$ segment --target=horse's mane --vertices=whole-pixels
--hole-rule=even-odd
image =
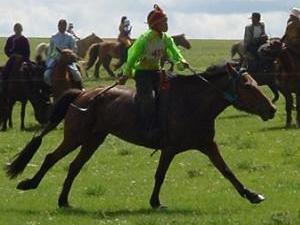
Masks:
[[[172,76],[172,78],[171,79],[179,83],[192,83],[199,82],[203,83],[202,77],[209,81],[212,81],[223,77],[228,74],[226,67],[226,62],[223,63],[209,66],[204,72],[203,72],[192,75],[180,75],[180,74]]]

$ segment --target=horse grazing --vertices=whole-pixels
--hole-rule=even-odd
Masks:
[[[158,112],[162,112],[162,135],[160,140],[149,140],[140,135],[139,121],[134,100],[135,91],[127,88],[112,88],[99,95],[103,88],[97,88],[84,92],[73,90],[65,93],[55,104],[47,126],[43,128],[6,168],[7,175],[12,179],[23,171],[41,144],[42,138],[58,125],[65,118],[64,139],[55,151],[47,155],[39,170],[33,178],[24,180],[19,183],[17,188],[23,190],[36,189],[49,169],[65,156],[81,145],[81,150],[75,159],[71,164],[60,195],[58,203],[61,208],[69,206],[68,197],[72,183],[84,165],[91,157],[100,144],[102,144],[108,134],[114,135],[124,140],[138,145],[161,150],[160,158],[155,176],[155,185],[151,196],[150,203],[153,208],[161,207],[159,193],[169,166],[176,154],[192,149],[197,149],[209,157],[214,166],[230,181],[241,196],[247,199],[252,203],[258,203],[264,200],[263,196],[255,193],[246,188],[236,177],[228,167],[220,154],[217,144],[214,140],[215,132],[215,120],[218,115],[231,105],[238,109],[258,115],[264,120],[272,119],[276,110],[272,103],[259,89],[255,82],[248,73],[240,74],[231,65],[214,67],[201,74],[190,76],[175,76],[169,80],[169,89],[161,92],[158,105]]]
[[[78,88],[78,84],[77,86],[76,83],[73,79],[70,71],[69,70],[68,65],[69,65],[77,61],[78,57],[77,56],[72,50],[66,49],[60,50],[62,49],[57,48],[57,50],[60,54],[60,56],[59,60],[54,68],[51,76],[52,84],[52,91],[54,100],[58,99],[66,90],[73,88]]]
[[[191,45],[187,38],[186,38],[185,34],[179,34],[181,35],[176,35],[172,36],[172,37],[174,41],[177,46],[180,46],[186,49],[191,49]],[[168,60],[167,56],[165,55],[161,61],[161,65],[163,69],[163,66],[164,68],[165,62],[169,62],[171,66],[170,65],[169,71],[173,72],[174,70],[174,63]]]
[[[236,54],[239,56],[239,61],[242,63],[244,61],[246,52],[244,44],[244,41],[242,40],[237,42],[236,42],[232,45],[231,50],[231,58],[233,59]]]
[[[99,70],[102,63],[105,69],[111,77],[116,76],[110,68],[110,64],[113,57],[120,60],[114,65],[115,69],[120,68],[126,61],[127,50],[128,50],[124,44],[117,41],[104,41],[104,42],[91,45],[88,51],[87,56],[88,56],[86,70],[86,74],[88,74],[87,71],[96,63],[94,73],[94,78],[99,78]],[[187,49],[191,49],[191,44],[186,38],[184,34],[172,36],[172,37],[177,46],[181,46]],[[168,58],[164,57],[161,63],[162,67],[163,67]],[[173,71],[174,65],[170,62],[171,66],[170,70]],[[135,39],[131,40],[135,42]]]
[[[99,37],[95,34],[93,33],[82,39],[80,39],[76,41],[77,49],[77,56],[83,59],[84,59],[85,56],[89,48],[92,44],[101,42],[104,40]],[[35,50],[35,53],[36,57],[40,57],[44,60],[46,60],[47,56],[48,49],[49,47],[49,43],[42,42],[38,44]]]
[[[20,126],[21,130],[25,130],[25,115],[26,105],[28,101],[30,102],[33,107],[36,120],[41,124],[46,124],[48,117],[48,113],[50,110],[50,104],[49,100],[45,96],[43,88],[43,68],[40,67],[34,64],[32,64],[30,68],[28,64],[23,64],[22,56],[18,55],[13,55],[11,60],[13,60],[12,67],[9,75],[5,82],[6,87],[4,92],[0,93],[1,97],[0,111],[2,111],[1,119],[0,120],[0,125],[2,122],[2,131],[5,131],[7,128],[7,122],[9,123],[9,127],[13,127],[12,120],[12,113],[15,102],[20,101],[21,103],[21,124]]]
[[[274,65],[277,69],[279,73],[278,78],[278,84],[281,92],[285,98],[286,105],[285,110],[286,108],[286,127],[290,128],[292,124],[292,116],[293,102],[294,100],[292,94],[294,93],[296,96],[296,108],[297,114],[296,118],[297,126],[300,127],[300,64],[299,60],[300,58],[298,54],[294,52],[294,50],[287,47],[282,43],[280,39],[275,39],[263,48],[262,50],[267,56],[272,57],[274,61]]]

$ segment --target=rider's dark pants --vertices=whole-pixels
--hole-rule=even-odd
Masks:
[[[157,110],[157,99],[156,97],[158,94],[160,82],[160,76],[161,72],[157,70],[151,71],[140,70],[135,73],[136,89],[136,93],[135,100],[137,104],[138,108],[138,113],[143,129],[148,130],[152,129],[156,125],[157,115],[156,108]]]

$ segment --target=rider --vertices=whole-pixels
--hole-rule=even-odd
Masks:
[[[257,61],[258,57],[257,52],[258,48],[267,41],[268,37],[265,32],[265,26],[263,22],[260,22],[261,18],[261,14],[257,12],[253,12],[251,18],[252,22],[253,23],[245,27],[244,39],[244,43],[246,52],[246,58],[252,61]]]
[[[72,35],[76,40],[80,40],[80,39],[76,34],[73,29],[74,27],[73,23],[69,23],[68,27],[66,32]]]
[[[60,55],[57,50],[56,48],[73,50],[75,53],[77,50],[77,48],[75,40],[71,35],[66,32],[67,24],[66,20],[65,19],[61,19],[58,23],[58,30],[59,32],[51,37],[50,44],[48,51],[46,65],[47,66],[46,70],[44,74],[44,80],[47,85],[51,86],[51,77],[53,70],[59,59]],[[80,72],[77,67],[76,63],[74,61],[74,63],[68,66],[73,78],[77,88],[82,89],[82,85]]]
[[[141,129],[144,137],[150,140],[153,138],[159,138],[160,129],[153,127],[158,125],[157,123],[154,125],[153,122],[157,116],[155,99],[156,99],[160,83],[160,77],[162,73],[162,69],[160,66],[160,62],[165,53],[166,53],[170,60],[177,64],[179,71],[189,67],[189,65],[181,54],[179,49],[176,46],[171,36],[166,33],[168,29],[167,16],[163,10],[158,5],[154,5],[154,9],[148,14],[147,21],[150,29],[138,38],[129,49],[127,62],[124,71],[124,75],[120,79],[120,84],[125,83],[128,78],[134,77],[136,84],[136,93],[135,100],[138,106],[139,112],[138,114],[141,120]]]
[[[2,86],[2,91],[6,92],[4,87],[7,85],[4,85],[5,82],[10,74],[11,70],[13,67],[14,61],[13,57],[14,55],[18,55],[22,56],[23,61],[27,63],[29,67],[30,68],[31,68],[30,55],[30,47],[28,39],[24,36],[22,34],[23,28],[21,24],[20,23],[16,23],[13,28],[15,34],[9,37],[6,42],[4,49],[5,55],[9,58],[2,72],[1,78],[2,82],[2,85],[0,85],[0,89]]]
[[[288,48],[293,52],[299,55],[300,57],[300,9],[296,8],[293,8],[290,12],[290,17],[288,21],[287,27],[284,35],[281,40],[284,42],[287,47]]]
[[[121,22],[119,26],[119,32],[120,32],[118,37],[118,41],[119,41],[125,44],[126,47],[130,47],[131,45],[131,40],[130,36],[132,28],[132,27],[129,20],[126,16],[124,16],[121,18]]]

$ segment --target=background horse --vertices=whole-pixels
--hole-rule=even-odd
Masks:
[[[5,131],[7,128],[7,123],[9,120],[9,127],[13,127],[12,120],[12,115],[13,107],[16,101],[21,101],[21,130],[25,129],[25,119],[26,105],[28,100],[33,107],[36,120],[41,124],[46,124],[48,117],[48,113],[50,109],[50,104],[49,100],[45,96],[43,88],[43,68],[39,67],[32,63],[31,69],[27,64],[23,64],[22,56],[17,55],[13,55],[12,62],[13,67],[12,68],[7,79],[5,80],[5,84],[6,88],[5,92],[0,93],[3,104],[0,105],[0,111],[2,111],[2,131]]]
[[[23,190],[33,189],[37,187],[49,169],[65,156],[81,145],[81,150],[75,159],[71,164],[58,201],[60,208],[69,206],[68,197],[72,183],[84,165],[91,157],[98,147],[105,139],[108,134],[112,134],[122,139],[135,144],[156,149],[161,149],[161,154],[155,177],[155,183],[150,201],[151,207],[156,208],[161,206],[159,195],[166,173],[175,155],[190,149],[196,149],[207,155],[213,164],[232,184],[240,195],[253,203],[258,203],[264,200],[263,196],[255,193],[246,188],[236,177],[227,166],[221,155],[214,139],[215,133],[215,120],[218,115],[231,105],[241,110],[258,115],[265,121],[274,117],[275,109],[273,105],[258,88],[256,82],[246,73],[240,74],[229,65],[209,69],[205,73],[192,76],[180,76],[170,79],[169,89],[161,93],[158,105],[158,112],[162,112],[160,118],[162,118],[162,135],[160,140],[150,140],[140,135],[139,122],[134,101],[134,91],[126,88],[114,88],[101,95],[102,88],[96,88],[86,92],[72,90],[66,93],[62,97],[55,105],[47,126],[21,151],[13,162],[7,166],[7,173],[10,178],[14,178],[23,171],[41,144],[43,137],[53,129],[65,118],[64,139],[58,148],[53,152],[47,155],[39,170],[32,178],[20,182],[17,188]]]
[[[258,85],[265,85],[269,87],[272,92],[274,96],[272,100],[273,104],[274,103],[279,99],[279,88],[276,79],[277,73],[274,69],[272,65],[272,61],[266,57],[265,59],[261,53],[260,55],[260,50],[266,45],[273,40],[279,39],[277,38],[270,38],[269,40],[258,49],[258,55],[259,55],[258,59],[256,59],[255,63],[259,63],[258,64],[257,68],[253,69],[251,66],[251,60],[248,64],[243,61],[247,60],[246,50],[244,45],[244,41],[242,40],[232,45],[231,51],[231,55],[232,59],[237,53],[240,57],[238,60],[241,65],[245,64],[247,65],[247,69],[251,74],[252,77],[257,81]]]
[[[119,59],[119,62],[114,66],[116,70],[121,67],[126,61],[127,49],[124,44],[116,41],[104,41],[104,42],[91,45],[88,51],[87,56],[86,74],[88,74],[87,71],[96,63],[94,73],[94,77],[99,78],[99,70],[102,63],[105,69],[111,77],[116,76],[110,68],[110,63],[113,58]],[[191,49],[191,45],[184,34],[172,36],[174,41],[177,46],[181,46],[187,49]],[[168,58],[164,57],[161,63],[162,67],[163,67]],[[174,64],[170,62],[171,64],[171,71],[173,71]],[[132,40],[135,41],[135,39]]]
[[[60,54],[59,60],[58,61],[54,68],[51,76],[52,84],[52,90],[54,101],[58,99],[66,90],[73,88],[78,88],[75,81],[73,79],[70,71],[68,67],[68,65],[69,65],[77,61],[78,57],[77,56],[72,50],[66,49],[60,50],[62,49],[57,48],[57,50]]]
[[[76,41],[77,46],[78,50],[77,52],[77,56],[83,59],[84,59],[85,56],[89,48],[92,44],[102,42],[103,40],[99,37],[93,33],[82,39]],[[38,44],[35,50],[35,53],[36,57],[40,57],[39,56],[43,59],[41,60],[46,60],[47,56],[48,49],[49,47],[49,43],[46,43],[42,42]]]
[[[292,94],[295,93],[296,97],[296,108],[297,114],[296,118],[297,126],[300,127],[300,63],[299,59],[300,59],[299,55],[292,50],[294,49],[290,49],[284,46],[280,39],[276,39],[278,40],[274,40],[264,47],[263,51],[267,56],[272,57],[274,61],[274,65],[277,69],[279,73],[278,78],[278,84],[281,92],[285,98],[286,106],[286,126],[287,128],[291,127],[292,123],[292,116],[293,102],[294,100]]]

